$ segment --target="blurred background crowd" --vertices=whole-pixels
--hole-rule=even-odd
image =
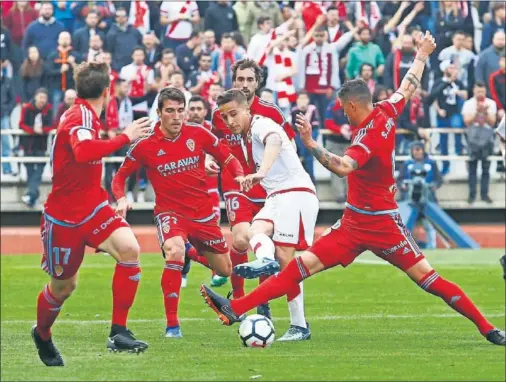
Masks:
[[[399,187],[411,175],[407,167],[415,161],[427,165],[427,179],[435,191],[452,171],[455,162],[447,160],[438,165],[429,155],[468,155],[469,204],[478,198],[492,204],[488,190],[491,168],[489,157],[497,148],[492,130],[504,115],[506,94],[505,28],[505,3],[490,1],[315,1],[309,2],[272,1],[1,1],[1,128],[9,134],[2,134],[2,156],[44,157],[48,155],[48,136],[57,126],[60,117],[77,98],[73,86],[73,70],[80,62],[100,59],[111,64],[111,102],[102,115],[105,139],[117,134],[136,118],[156,114],[153,105],[157,92],[165,86],[174,86],[184,91],[188,98],[201,95],[203,108],[194,118],[209,119],[218,95],[232,86],[230,66],[248,56],[263,66],[265,77],[258,94],[262,99],[275,103],[289,121],[297,113],[304,113],[313,123],[315,136],[332,152],[341,155],[350,142],[351,131],[336,94],[344,80],[359,77],[368,83],[375,101],[384,100],[397,88],[413,61],[416,50],[415,40],[420,31],[429,30],[436,37],[437,45],[416,96],[409,102],[399,119],[396,154],[412,157],[398,163]],[[19,179],[20,169],[25,168],[27,191],[21,200],[33,207],[39,198],[39,186],[46,163],[13,164],[5,162],[2,166],[2,179]],[[147,182],[142,172],[129,182],[129,199],[143,202]],[[331,177],[334,201],[343,202],[346,196],[346,180]],[[311,155],[298,144],[299,156],[309,174],[315,179],[314,163]],[[466,128],[466,134],[433,134],[429,128]],[[119,163],[106,164],[106,185],[117,167]],[[10,134],[19,128],[27,134]],[[499,163],[495,171],[504,171]]]

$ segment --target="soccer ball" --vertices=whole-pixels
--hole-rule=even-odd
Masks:
[[[241,323],[238,332],[242,342],[245,347],[263,347],[261,348],[269,347],[274,342],[275,336],[275,331],[272,322],[267,318],[258,314],[247,316]]]

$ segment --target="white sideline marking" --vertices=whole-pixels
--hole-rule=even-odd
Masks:
[[[309,321],[323,321],[346,320],[375,319],[402,319],[425,318],[453,318],[462,317],[460,314],[452,313],[446,314],[418,314],[408,315],[383,314],[361,315],[335,315],[308,317]],[[56,323],[61,324],[85,325],[92,324],[109,324],[111,320],[57,320]],[[162,323],[166,320],[161,318],[159,319],[131,319],[127,321],[130,323]],[[34,324],[35,320],[6,320],[1,322],[1,325],[20,324]],[[213,318],[180,318],[180,321],[187,322],[191,321],[196,322],[213,321]],[[505,317],[505,313],[491,313],[484,316],[493,318],[500,317]],[[280,318],[275,318],[274,321],[288,321],[289,317],[282,317]]]

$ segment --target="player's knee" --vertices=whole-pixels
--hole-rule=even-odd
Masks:
[[[238,251],[247,251],[249,246],[249,242],[248,231],[242,231],[234,233],[233,238],[233,247]]]
[[[118,252],[119,257],[121,262],[135,262],[139,260],[140,252],[140,247],[138,243],[138,242],[133,240],[133,241],[126,242],[121,245]]]
[[[64,301],[69,298],[77,286],[77,279],[74,278],[63,281],[59,281],[58,283],[51,283],[51,292],[56,299],[60,301]]]
[[[166,261],[184,261],[185,250],[185,246],[183,241],[175,240],[168,240],[164,243],[163,248],[165,255]]]

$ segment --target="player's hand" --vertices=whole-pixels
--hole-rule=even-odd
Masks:
[[[424,36],[421,32],[418,38],[417,37],[416,43],[418,50],[417,54],[420,58],[425,59],[433,53],[436,47],[436,43],[434,38],[429,31],[426,31]]]
[[[240,182],[241,190],[241,191],[246,192],[247,192],[253,188],[253,186],[259,183],[265,178],[265,174],[262,172],[258,172],[253,174],[248,175]]]
[[[300,138],[301,138],[303,144],[308,147],[316,143],[312,137],[312,127],[308,119],[302,114],[297,114],[296,116],[296,120],[295,125],[300,134]]]
[[[216,176],[220,173],[220,169],[221,170],[219,166],[215,161],[214,159],[208,159],[210,160],[206,160],[205,165],[206,174],[209,176]]]
[[[151,129],[151,120],[147,117],[143,117],[136,120],[126,128],[122,133],[125,134],[129,137],[131,143],[140,138],[146,137],[150,133]]]
[[[117,201],[117,205],[115,210],[116,214],[124,218],[126,218],[127,211],[131,209],[132,208],[132,204],[127,201],[126,197],[122,197]]]

